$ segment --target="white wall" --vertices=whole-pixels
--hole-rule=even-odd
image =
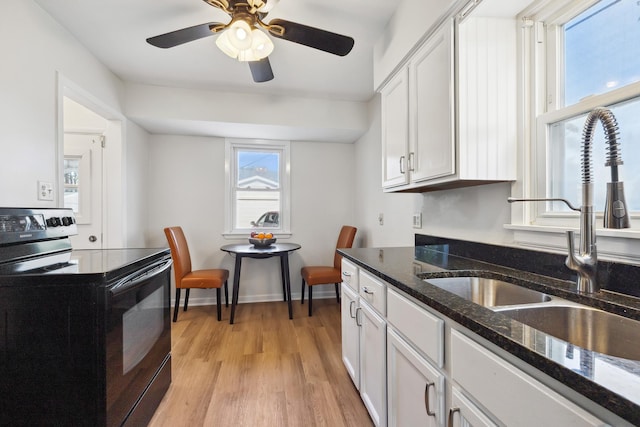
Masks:
[[[149,146],[148,224],[146,240],[152,246],[167,246],[163,231],[164,227],[178,225],[183,227],[188,241],[194,269],[227,267],[233,277],[234,259],[219,249],[224,244],[240,242],[236,240],[227,240],[223,237],[225,200],[224,175],[225,146],[223,138],[184,136],[157,135],[150,137]],[[301,280],[300,267],[311,264],[330,265],[341,225],[354,223],[353,195],[355,190],[353,166],[354,144],[300,142],[291,141],[291,159],[292,235],[289,241],[301,244],[302,248],[290,256],[291,283],[294,299],[299,297]],[[240,301],[282,300],[282,290],[278,258],[266,259],[244,259],[242,268]],[[195,304],[211,303],[216,300],[214,291],[194,290],[190,299]],[[329,286],[322,292],[329,294],[334,290]]]
[[[370,125],[368,132],[356,142],[355,151],[356,189],[354,194],[355,204],[355,216],[358,222],[358,231],[356,238],[360,246],[369,247],[413,246],[415,229],[412,228],[412,216],[414,212],[420,212],[422,207],[422,194],[382,193],[382,169],[380,97],[376,96],[371,102],[369,107]],[[384,221],[383,225],[379,225],[378,219],[379,213],[383,214]]]
[[[37,200],[36,186],[39,179],[56,182],[56,146],[57,72],[61,73],[76,84],[87,89],[109,106],[118,109],[122,92],[122,83],[90,54],[78,41],[73,38],[32,1],[18,0],[3,0],[0,4],[0,50],[4,56],[0,70],[0,142],[4,164],[0,171],[0,206],[56,206],[58,201],[44,202]]]

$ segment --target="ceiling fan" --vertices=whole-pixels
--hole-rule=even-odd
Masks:
[[[215,43],[225,54],[240,61],[248,62],[254,82],[265,82],[273,79],[273,73],[268,56],[274,50],[273,42],[266,34],[340,56],[346,56],[354,46],[354,39],[350,37],[289,21],[275,18],[266,24],[263,20],[279,0],[203,0],[208,4],[222,10],[231,17],[231,22],[225,23],[211,22],[182,29],[148,38],[147,42],[156,47],[168,48],[220,33]]]

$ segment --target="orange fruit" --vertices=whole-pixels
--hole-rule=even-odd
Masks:
[[[273,234],[271,233],[266,233],[265,236],[265,238],[269,239],[273,238]]]
[[[263,232],[259,232],[261,233],[258,233],[257,238],[261,239],[265,238],[265,234]]]

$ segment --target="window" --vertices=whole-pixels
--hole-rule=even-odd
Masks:
[[[528,197],[567,199],[578,207],[581,203],[581,146],[583,126],[588,112],[598,106],[606,106],[615,114],[620,130],[619,140],[624,165],[620,167],[620,180],[624,182],[628,206],[633,216],[640,219],[640,188],[640,176],[636,159],[640,158],[640,45],[640,3],[635,0],[584,0],[571,2],[548,2],[544,9],[537,12],[534,20],[538,23],[530,27],[532,44],[524,52],[530,56],[524,59],[532,72],[530,86],[545,102],[536,105],[534,100],[529,100],[535,116],[531,139],[534,145],[532,152],[535,164],[527,178],[530,184]],[[605,167],[606,147],[602,126],[598,124],[594,140],[592,153],[595,188],[594,207],[601,217],[605,202],[606,183],[611,181],[609,168]],[[531,203],[530,222],[537,225],[566,225],[575,223],[577,215],[561,202]],[[640,221],[636,220],[634,226],[640,230]]]
[[[290,181],[289,141],[242,140],[228,140],[226,142],[226,185],[229,201],[226,212],[226,227],[228,235],[246,235],[256,229],[266,229],[278,235],[289,234],[289,181]]]

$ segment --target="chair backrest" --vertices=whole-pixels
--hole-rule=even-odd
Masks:
[[[343,226],[341,229],[336,246],[336,249],[343,248],[351,248],[357,231],[357,228],[350,226]],[[337,249],[334,256],[334,268],[341,269],[341,264],[342,256],[338,254]]]
[[[181,287],[182,278],[192,270],[190,255],[187,242],[183,231],[181,227],[177,226],[175,227],[169,227],[164,229],[165,234],[169,244],[174,265],[173,266],[175,274],[175,284],[177,288]]]

